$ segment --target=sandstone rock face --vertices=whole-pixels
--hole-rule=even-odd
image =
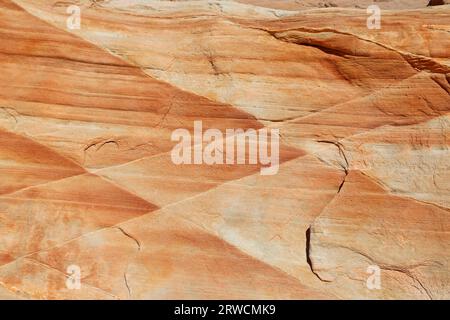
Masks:
[[[0,0],[0,147],[0,299],[450,299],[450,5],[428,6],[428,1],[391,1],[375,2],[382,8],[380,29],[368,29],[366,9],[373,1],[279,1],[251,0],[145,1],[141,0],[75,1],[81,10],[81,28],[68,28],[68,3],[52,0]],[[171,157],[173,131],[182,127],[193,134],[195,121],[202,121],[204,129],[280,130],[279,169],[275,175],[260,175],[261,165],[208,164],[176,165]],[[70,287],[70,266],[79,267],[80,288]]]

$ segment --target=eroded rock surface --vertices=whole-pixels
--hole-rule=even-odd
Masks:
[[[428,6],[428,1],[377,1],[382,9],[381,29],[367,29],[367,7],[373,1],[268,1],[264,0],[194,1],[144,1],[140,0],[76,1],[81,9],[81,29],[67,28],[67,3],[53,0],[0,0],[0,173],[0,297],[8,299],[318,299],[449,299],[450,291],[450,5]],[[171,132],[180,127],[192,132],[194,121],[200,120],[206,129],[280,129],[280,170],[273,176],[260,176],[260,165],[175,165],[171,159]],[[73,265],[81,267],[81,289],[67,288],[67,267]],[[371,288],[367,283],[374,267],[380,270],[380,288]]]

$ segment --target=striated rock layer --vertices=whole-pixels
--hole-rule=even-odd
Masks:
[[[381,29],[368,29],[366,8],[373,1],[279,1],[251,0],[145,1],[141,0],[75,1],[81,8],[81,29],[67,28],[69,2],[50,0],[0,0],[0,173],[0,299],[450,299],[450,5],[427,7],[428,1],[382,1]],[[202,121],[204,129],[278,129],[281,135],[279,173],[268,176],[260,175],[261,165],[175,165],[171,158],[171,133],[179,127],[194,132],[194,121]],[[67,285],[69,265],[80,266],[81,288],[74,289]],[[370,286],[373,267],[379,271],[378,286]]]

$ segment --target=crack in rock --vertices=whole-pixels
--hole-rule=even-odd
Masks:
[[[133,258],[135,258],[137,254],[141,251],[141,245],[138,239],[133,236],[122,228],[123,227],[117,226],[115,227],[122,232],[122,234],[131,239],[137,246],[137,251]],[[124,283],[127,289],[129,298],[132,298],[132,289],[129,283],[127,275],[128,274],[129,262],[128,262],[124,272],[123,275]]]

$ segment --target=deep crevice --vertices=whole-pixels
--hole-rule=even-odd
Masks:
[[[315,48],[327,54],[336,56],[340,58],[344,58],[347,59],[347,56],[353,56],[343,51],[338,50],[336,49],[332,49],[321,45],[310,43],[304,43],[290,42],[298,45]],[[278,38],[278,39],[283,40],[283,39]]]
[[[306,231],[306,254],[307,262],[310,267],[311,271],[313,271],[314,272],[312,267],[312,263],[310,257],[310,243],[311,225]]]
[[[322,279],[319,275],[319,274],[314,271],[312,261],[310,257],[310,253],[311,247],[310,248],[311,234],[311,226],[309,226],[309,227],[306,231],[306,243],[305,250],[307,263],[309,266],[311,271],[320,281],[325,282],[329,282],[329,281]]]
[[[442,83],[438,80],[440,79],[436,79],[436,78],[432,76],[433,77],[430,77],[434,82],[448,94],[450,95],[450,87],[447,87],[443,84],[446,82]],[[447,78],[446,76],[445,79],[450,86],[449,80],[448,76]]]

